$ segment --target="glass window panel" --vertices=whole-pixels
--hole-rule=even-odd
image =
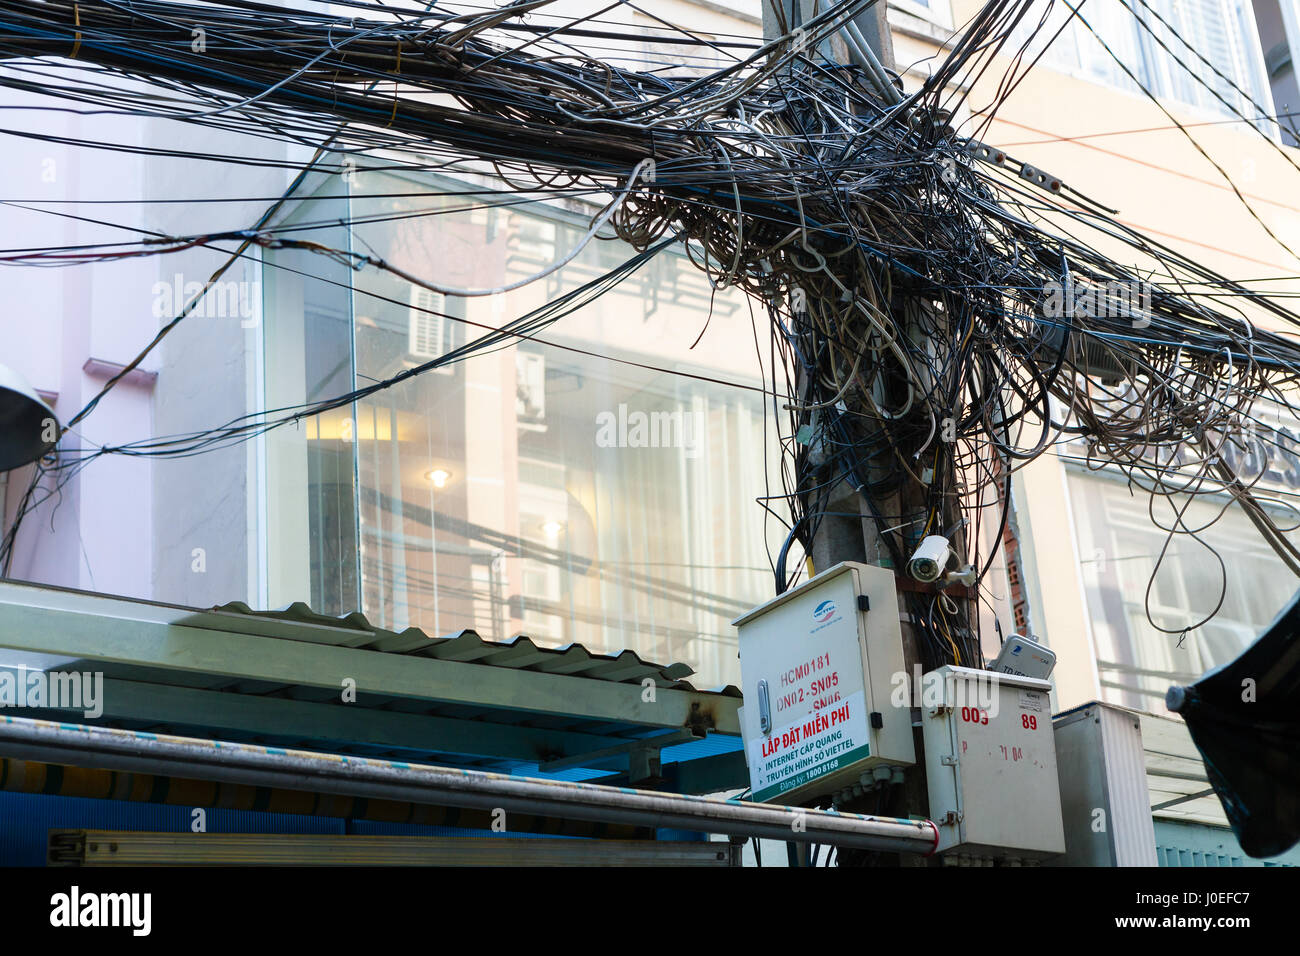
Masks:
[[[1248,98],[1263,102],[1264,93],[1256,67],[1258,41],[1247,11],[1236,0],[1147,0],[1151,10],[1140,11],[1151,32],[1167,49],[1161,49],[1150,35],[1146,40],[1149,58],[1161,61],[1162,95],[1211,111],[1231,115],[1233,110],[1254,117]]]
[[[308,539],[283,535],[285,546],[315,549],[311,594],[337,614],[358,606],[379,626],[397,629],[413,625],[440,636],[471,627],[487,639],[506,640],[521,633],[550,646],[577,642],[604,654],[631,648],[649,661],[689,663],[704,685],[740,682],[732,619],[773,593],[767,554],[781,542],[783,529],[759,508],[780,451],[762,395],[708,379],[762,385],[748,302],[736,292],[717,290],[681,255],[666,252],[608,292],[527,340],[512,339],[377,392],[311,426],[305,480],[322,506],[297,510]],[[276,335],[292,344],[285,367],[268,372],[268,394],[310,390],[313,397],[385,380],[475,339],[606,273],[634,253],[622,242],[594,241],[561,271],[508,293],[470,297],[442,296],[374,268],[338,277],[353,295],[313,278],[284,279]],[[409,273],[451,287],[489,290],[535,275],[576,246],[593,213],[574,215],[553,207],[479,209],[462,181],[358,172],[351,199],[355,245]],[[297,460],[286,453],[269,465],[271,484],[293,485]],[[342,570],[354,539],[360,575]],[[351,440],[344,447],[334,434],[352,418]],[[344,578],[323,580],[331,562]],[[309,276],[325,263],[297,264]]]
[[[1029,60],[1048,47],[1040,64],[1138,94],[1143,88],[1160,97],[1218,114],[1254,116],[1271,113],[1271,95],[1266,87],[1259,41],[1248,0],[1090,0],[1084,3],[1039,0],[1016,29],[1008,53],[1029,40]],[[1030,41],[1044,15],[1047,21]],[[1251,104],[1252,99],[1265,108],[1261,111]]]
[[[1081,72],[1090,78],[1130,92],[1138,92],[1138,85],[1130,77],[1129,72],[1143,87],[1152,88],[1152,72],[1142,53],[1139,30],[1131,8],[1125,0],[1097,0],[1093,2],[1074,5],[1091,30],[1076,19],[1069,28],[1075,33],[1080,52]]]
[[[1198,534],[1204,545],[1184,534],[1174,537],[1151,590],[1149,621],[1147,615],[1146,587],[1167,535],[1148,519],[1145,497],[1133,497],[1125,484],[1106,476],[1071,472],[1069,485],[1081,555],[1086,558],[1081,565],[1106,700],[1127,706],[1148,707],[1173,683],[1185,682],[1236,657],[1266,627],[1295,592],[1295,579],[1260,538],[1248,519],[1236,506],[1226,509],[1220,519]],[[1208,499],[1192,503],[1185,511],[1186,524],[1194,529],[1208,523],[1222,510],[1222,500]],[[1226,568],[1226,592],[1222,606],[1210,622],[1191,629],[1214,609],[1223,588]],[[1169,507],[1156,509],[1163,522],[1168,520]],[[1224,569],[1207,547],[1222,556]],[[1285,527],[1290,521],[1283,514],[1278,521]]]
[[[266,507],[267,591],[271,607],[304,600],[321,613],[344,614],[358,607],[358,539],[355,470],[355,442],[358,424],[351,404],[271,431],[266,437],[267,496]],[[307,251],[282,250],[267,255],[263,287],[266,408],[286,410],[346,394],[354,388],[350,271],[346,266]],[[349,248],[348,234],[343,227],[310,228],[310,223],[343,197],[342,182],[330,182],[317,193],[318,202],[305,204],[284,226],[304,225],[303,235],[333,248]]]

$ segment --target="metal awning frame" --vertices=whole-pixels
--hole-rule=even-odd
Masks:
[[[939,835],[933,822],[870,816],[626,788],[501,775],[465,770],[169,736],[0,716],[0,752],[17,758],[142,773],[174,774],[233,783],[419,803],[427,803],[660,828],[680,828],[741,838],[760,837],[795,843],[823,844],[929,856],[937,846]]]

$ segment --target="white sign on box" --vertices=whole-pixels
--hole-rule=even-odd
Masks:
[[[737,619],[745,703],[742,724],[753,801],[796,804],[856,784],[862,773],[878,765],[905,767],[914,763],[910,710],[890,705],[891,679],[904,668],[894,576],[890,570],[846,563],[830,569]]]

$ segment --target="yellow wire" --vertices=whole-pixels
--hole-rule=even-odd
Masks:
[[[78,53],[81,41],[81,31],[78,29],[75,35],[75,43],[68,58],[76,59]],[[79,11],[79,5],[74,4],[74,24],[79,28],[80,24]]]
[[[938,619],[943,635],[948,641],[953,652],[955,662],[958,666],[962,666],[962,660],[960,652],[955,643],[948,630],[944,616],[946,612],[939,606],[939,615]]]

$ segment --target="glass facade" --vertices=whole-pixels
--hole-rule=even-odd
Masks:
[[[1006,51],[1009,55],[1028,41],[1028,63],[1046,48],[1041,64],[1137,94],[1140,86],[1157,96],[1222,116],[1240,116],[1259,121],[1262,128],[1275,128],[1260,118],[1273,112],[1253,11],[1248,0],[1093,0],[1085,4],[1038,4],[1017,29]],[[1044,17],[1044,28],[1032,35]],[[1252,100],[1264,107],[1263,111],[1250,104]]]
[[[1103,699],[1118,705],[1160,712],[1169,685],[1190,683],[1209,670],[1233,660],[1270,623],[1296,592],[1296,579],[1264,541],[1241,509],[1220,496],[1191,502],[1182,519],[1197,535],[1175,534],[1155,575],[1156,563],[1168,536],[1153,522],[1149,496],[1113,477],[1071,469],[1068,482],[1078,544],[1081,574],[1088,605]],[[1167,528],[1173,521],[1173,505],[1158,499],[1153,516]],[[1280,512],[1275,519],[1283,529],[1296,525],[1295,512]],[[1209,622],[1196,627],[1218,604],[1222,593],[1222,606]]]
[[[666,250],[612,290],[527,339],[479,350],[467,359],[421,373],[339,409],[275,430],[266,439],[267,598],[273,607],[301,599],[333,615],[360,609],[378,626],[444,635],[467,627],[494,641],[523,634],[552,647],[577,642],[599,653],[632,649],[648,660],[691,664],[703,685],[739,682],[732,618],[773,593],[767,553],[783,539],[783,528],[757,503],[777,481],[776,441],[756,341],[768,341],[743,295],[718,289],[682,255]],[[621,242],[596,239],[560,271],[508,293],[446,298],[377,268],[354,271],[312,252],[282,251],[268,257],[265,283],[265,389],[268,408],[293,406],[381,382],[467,343],[606,273],[634,254]],[[297,210],[291,234],[376,256],[412,275],[456,289],[491,290],[541,272],[579,243],[596,209],[529,204],[488,208],[463,180],[359,171],[350,186],[336,183]],[[331,203],[348,202],[354,230],[329,225]]]

